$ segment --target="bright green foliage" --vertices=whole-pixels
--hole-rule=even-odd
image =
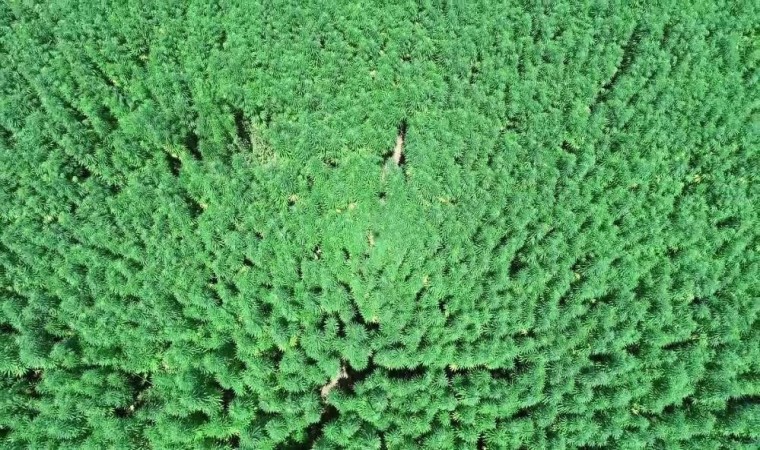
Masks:
[[[295,2],[189,1],[121,2],[5,0],[0,9],[0,448],[468,449],[473,448],[757,449],[760,444],[760,12],[754,1],[641,2],[569,1],[506,3],[492,1],[344,2],[335,0]],[[402,165],[387,161],[402,126],[406,127]]]

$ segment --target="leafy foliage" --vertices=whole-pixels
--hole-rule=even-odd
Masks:
[[[0,4],[0,270],[0,441],[4,448],[432,448],[756,448],[760,440],[760,213],[758,98],[759,8],[752,2],[668,2],[653,8],[615,2],[385,2],[197,2],[43,2],[12,0]],[[403,127],[403,158],[392,154]]]

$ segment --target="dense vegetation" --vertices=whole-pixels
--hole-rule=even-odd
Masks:
[[[524,5],[487,1],[357,2],[353,1],[255,2],[159,1],[123,2],[6,0],[0,4],[0,442],[1,448],[240,448],[253,449],[340,448],[372,449],[565,448],[757,449],[760,443],[760,11],[753,1],[662,2],[658,8],[602,1],[528,2]],[[403,133],[403,155],[391,154]]]

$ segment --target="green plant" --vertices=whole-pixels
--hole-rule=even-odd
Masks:
[[[760,439],[760,287],[758,99],[758,9],[750,2],[698,2],[645,7],[624,2],[551,2],[544,6],[491,2],[287,2],[121,2],[13,1],[0,4],[0,365],[0,441],[4,448],[591,448],[756,448]]]

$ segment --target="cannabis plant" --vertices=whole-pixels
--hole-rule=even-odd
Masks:
[[[0,5],[0,447],[6,448],[169,449],[571,449],[755,449],[760,447],[760,75],[760,8],[752,1],[639,2],[349,1],[266,2],[173,0],[124,2],[7,0]]]

